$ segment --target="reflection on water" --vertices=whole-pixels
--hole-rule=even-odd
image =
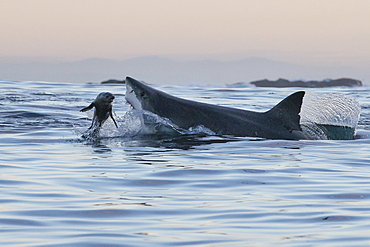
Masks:
[[[370,239],[367,233],[370,226],[369,207],[370,200],[369,163],[370,142],[368,137],[369,105],[368,91],[352,89],[347,93],[355,96],[363,107],[358,129],[363,138],[345,141],[323,140],[308,140],[294,141],[223,137],[193,134],[159,138],[148,135],[140,137],[107,137],[86,141],[75,131],[87,129],[91,122],[78,110],[101,92],[119,89],[105,85],[87,85],[40,83],[26,83],[18,89],[12,83],[4,82],[0,102],[1,106],[0,133],[0,185],[2,189],[0,200],[0,243],[4,246],[182,246],[188,245],[205,246],[368,246]],[[269,94],[268,89],[242,88],[219,94],[217,89],[205,89],[211,103],[221,102],[224,96],[226,104],[254,110],[267,109],[289,94],[291,89],[280,89],[274,94]],[[179,96],[191,98],[201,97],[202,90],[185,87]],[[113,107],[118,116],[124,116],[128,109],[118,97]],[[112,123],[108,122],[103,131],[110,132]],[[6,92],[10,86],[13,90],[9,96]]]

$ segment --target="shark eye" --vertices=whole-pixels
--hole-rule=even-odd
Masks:
[[[141,92],[140,96],[142,97],[146,94],[144,92]]]

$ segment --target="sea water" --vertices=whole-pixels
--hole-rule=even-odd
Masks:
[[[358,102],[361,107],[356,140],[311,140],[289,141],[215,136],[203,129],[192,130],[202,135],[183,135],[174,139],[165,135],[154,138],[140,134],[141,128],[133,129],[140,120],[124,101],[125,86],[119,85],[81,84],[14,81],[1,81],[0,106],[0,246],[370,246],[370,87],[305,89],[310,93],[342,94]],[[290,94],[301,89],[297,88],[270,88],[211,86],[153,86],[167,93],[192,100],[257,111],[266,111]],[[91,124],[92,112],[82,113],[78,111],[91,103],[99,93],[106,91],[117,96],[112,106],[119,124],[118,131],[110,119],[105,123],[101,131],[102,138],[87,140],[80,136]]]

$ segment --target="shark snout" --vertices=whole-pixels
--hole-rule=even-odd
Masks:
[[[128,104],[129,103],[132,107],[133,109],[138,110],[142,110],[142,106],[141,103],[137,97],[134,90],[129,83],[126,83],[126,93],[125,98]]]

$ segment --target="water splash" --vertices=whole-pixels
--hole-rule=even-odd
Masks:
[[[178,128],[167,119],[161,117],[153,113],[143,110],[133,110],[126,112],[122,119],[117,119],[120,123],[119,128],[120,136],[129,137],[141,135],[146,135],[161,134],[166,135],[175,134],[179,134]]]
[[[73,123],[73,128],[75,133],[80,136],[89,141],[93,141],[100,138],[108,138],[115,137],[119,136],[119,130],[114,124],[113,120],[109,117],[105,122],[101,128],[97,125],[94,126],[90,129],[88,129],[88,126],[91,126],[91,122],[93,118],[93,111],[87,111],[86,113],[88,118],[84,119],[79,119],[79,121]]]
[[[324,94],[312,93],[306,92],[305,96],[304,96],[300,115],[301,117],[300,124],[305,135],[310,139],[353,139],[354,133],[357,126],[360,115],[360,110],[361,108],[358,102],[341,94],[336,94],[332,93]]]
[[[202,125],[199,125],[193,128],[192,127],[187,130],[184,131],[184,134],[192,135],[203,134],[209,136],[213,136],[217,134],[213,131]]]
[[[154,136],[157,138],[176,137],[184,135],[215,135],[215,133],[202,125],[187,129],[182,129],[172,123],[169,119],[163,118],[151,112],[143,110],[130,110],[122,117],[115,116],[119,128],[116,128],[113,122],[109,118],[101,128],[86,129],[86,127],[78,126],[74,123],[74,129],[76,133],[89,141],[104,138],[115,138],[119,137],[124,138],[139,138],[143,137]]]
[[[166,118],[161,117],[151,112],[143,110],[131,110],[126,113],[121,121],[122,121],[122,125],[120,125],[119,129],[122,136],[155,135],[163,136],[174,135],[194,135],[198,134],[215,135],[215,133],[209,129],[201,125],[194,127],[190,128],[187,130],[179,127]]]

